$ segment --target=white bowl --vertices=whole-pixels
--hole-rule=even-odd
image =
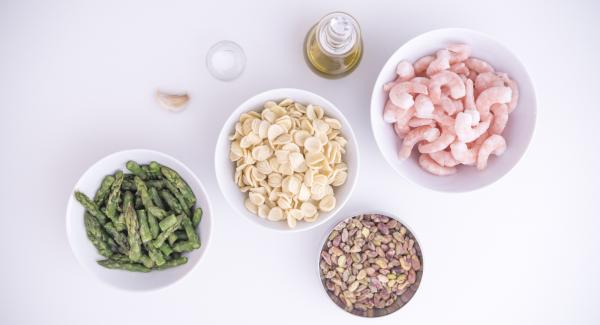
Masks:
[[[223,194],[231,206],[241,215],[247,219],[270,229],[285,231],[299,231],[311,229],[323,223],[337,213],[347,201],[353,189],[358,176],[359,160],[358,148],[355,136],[349,123],[337,107],[327,100],[311,92],[303,90],[290,88],[281,88],[263,92],[249,99],[243,103],[230,115],[220,133],[215,150],[215,166],[217,180]],[[335,195],[337,203],[335,209],[329,212],[320,212],[320,217],[313,223],[299,222],[295,228],[290,229],[285,222],[275,222],[260,218],[246,209],[244,205],[246,194],[241,192],[234,180],[235,165],[229,159],[230,143],[229,136],[234,133],[236,123],[243,112],[262,109],[264,103],[270,100],[278,101],[289,97],[298,103],[318,105],[324,109],[325,115],[338,119],[342,124],[342,134],[348,141],[344,158],[348,166],[348,177],[346,183],[341,186],[335,188]]]
[[[494,182],[510,171],[518,162],[526,150],[534,132],[536,117],[536,99],[533,85],[525,68],[514,54],[497,41],[482,33],[462,28],[447,28],[432,31],[419,35],[406,43],[395,52],[384,65],[374,85],[371,101],[371,126],[378,147],[389,164],[400,174],[415,183],[434,190],[452,192],[462,192],[478,189]],[[471,46],[473,51],[472,56],[488,61],[498,71],[505,72],[518,83],[520,94],[518,106],[511,114],[507,127],[503,133],[508,145],[506,152],[500,157],[491,156],[487,169],[480,171],[473,167],[460,166],[457,173],[451,176],[435,176],[421,169],[417,161],[417,154],[413,151],[411,158],[405,161],[398,160],[397,153],[400,142],[395,135],[392,125],[383,121],[383,110],[386,99],[382,88],[385,83],[394,79],[396,66],[403,59],[413,62],[423,56],[433,53],[453,43],[464,43]]]
[[[68,239],[72,250],[80,264],[102,281],[118,288],[135,291],[152,290],[166,287],[180,280],[194,268],[206,251],[210,240],[212,217],[212,209],[206,192],[200,181],[190,169],[177,159],[160,152],[142,149],[121,151],[111,154],[100,160],[90,167],[79,179],[70,195],[67,207],[66,222]],[[192,189],[197,198],[197,205],[202,208],[203,214],[199,229],[199,234],[201,241],[201,248],[186,254],[188,262],[181,266],[160,271],[154,271],[147,273],[142,273],[108,269],[98,265],[96,261],[105,258],[98,254],[95,248],[87,237],[83,221],[84,209],[74,197],[73,192],[78,189],[92,198],[105,175],[112,174],[117,170],[127,171],[125,164],[129,159],[143,164],[155,161],[176,170]]]

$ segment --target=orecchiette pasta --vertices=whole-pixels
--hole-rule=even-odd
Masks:
[[[298,221],[313,222],[317,220],[320,211],[325,212],[333,210],[336,204],[334,188],[344,184],[348,176],[347,167],[343,160],[347,141],[341,133],[342,126],[339,120],[325,116],[323,108],[313,105],[305,105],[295,102],[291,99],[286,99],[278,103],[271,101],[266,102],[260,112],[252,111],[242,114],[235,126],[235,133],[230,136],[231,144],[229,158],[236,166],[234,180],[242,192],[247,193],[244,204],[247,209],[261,218],[277,222],[286,221],[290,228],[295,227]]]

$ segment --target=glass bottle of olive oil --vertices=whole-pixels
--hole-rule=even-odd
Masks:
[[[306,37],[304,47],[304,54],[307,62],[313,71],[322,76],[328,78],[339,78],[348,74],[354,70],[360,62],[362,55],[363,47],[360,28],[356,20],[351,16],[342,12],[333,12],[322,18],[316,25],[311,28]]]

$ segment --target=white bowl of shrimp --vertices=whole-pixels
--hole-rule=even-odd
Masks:
[[[479,32],[460,28],[447,28],[432,31],[419,35],[406,43],[393,54],[384,65],[375,83],[371,100],[371,126],[377,144],[387,162],[401,175],[417,184],[437,191],[460,192],[475,190],[493,183],[509,172],[518,162],[528,147],[534,131],[536,118],[536,99],[533,85],[525,68],[513,53],[493,38]]]

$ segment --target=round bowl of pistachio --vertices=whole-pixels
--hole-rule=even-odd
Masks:
[[[329,232],[319,253],[318,268],[319,278],[327,295],[340,308],[354,315],[371,318],[388,315],[400,309],[411,300],[419,287],[423,273],[423,260],[421,248],[412,232],[396,218],[377,213],[367,213],[353,216],[340,222]]]
[[[216,177],[223,194],[233,208],[248,220],[274,230],[295,231],[311,229],[324,222],[342,208],[353,190],[357,177],[359,161],[358,148],[353,131],[343,114],[331,102],[309,91],[288,88],[270,90],[259,94],[242,103],[227,120],[218,138],[215,154]]]
[[[186,276],[198,263],[206,251],[210,238],[212,220],[210,203],[206,191],[194,173],[180,161],[168,155],[153,150],[137,149],[117,152],[109,155],[95,163],[83,174],[74,187],[68,201],[66,217],[66,226],[69,243],[75,256],[82,266],[104,282],[121,289],[135,291],[160,289],[170,285]]]

